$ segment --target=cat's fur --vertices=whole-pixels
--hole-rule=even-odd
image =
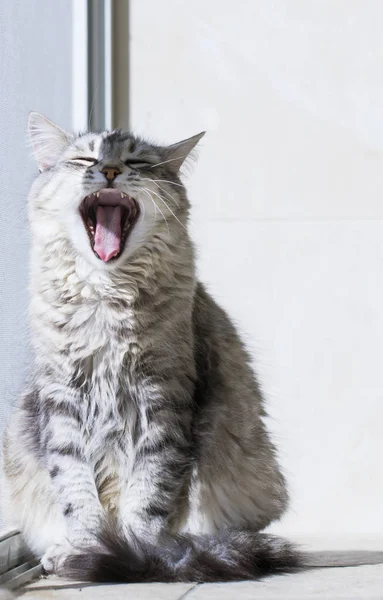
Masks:
[[[265,413],[262,395],[250,365],[249,357],[230,319],[196,279],[193,247],[186,228],[190,206],[178,170],[201,136],[168,147],[160,147],[119,132],[71,136],[34,112],[30,119],[31,137],[41,172],[30,191],[29,212],[31,235],[31,338],[35,356],[28,385],[5,436],[4,455],[9,507],[31,548],[41,557],[45,569],[81,579],[139,581],[198,581],[244,579],[297,566],[299,557],[289,543],[258,532],[284,513],[288,498],[284,479],[276,461],[275,450],[263,423]],[[106,264],[93,254],[78,208],[84,197],[107,185],[100,170],[106,163],[118,166],[122,171],[113,184],[136,200],[142,210],[121,257]],[[151,162],[137,169],[123,164],[129,157]],[[82,156],[95,157],[100,163],[83,165],[73,160]]]

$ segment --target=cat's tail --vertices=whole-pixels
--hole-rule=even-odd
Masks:
[[[109,528],[104,530],[99,539],[99,546],[68,557],[57,571],[59,576],[76,580],[102,583],[111,582],[139,583],[150,582],[219,582],[241,580],[254,580],[270,574],[292,572],[302,564],[300,554],[291,543],[275,536],[246,530],[238,531],[227,530],[215,536],[205,535],[198,536],[188,535],[167,536],[157,545],[134,538],[128,542],[125,537]]]
[[[100,583],[189,582],[220,582],[242,580],[255,580],[267,575],[292,572],[303,569],[330,567],[343,567],[383,563],[383,552],[372,551],[320,552],[300,552],[291,542],[272,535],[245,530],[225,530],[216,535],[186,535],[165,536],[158,545],[130,536],[130,542],[109,523],[99,537],[99,544],[93,548],[88,548],[69,557],[59,567],[57,574],[65,578]]]

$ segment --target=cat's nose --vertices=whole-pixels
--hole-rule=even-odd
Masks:
[[[121,170],[117,167],[108,165],[109,166],[104,166],[101,170],[101,171],[106,177],[108,181],[113,181],[117,175],[121,174]]]

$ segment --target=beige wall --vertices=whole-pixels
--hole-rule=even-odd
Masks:
[[[255,356],[273,419],[272,424],[293,493],[293,508],[279,529],[302,531],[383,531],[383,434],[383,383],[382,379],[383,309],[383,38],[381,34],[383,3],[378,0],[275,0],[195,0],[188,2],[177,0],[131,0],[130,119],[134,130],[170,143],[206,129],[199,160],[188,182],[193,208],[193,234],[199,246],[199,273],[219,301],[229,310],[239,324]]]

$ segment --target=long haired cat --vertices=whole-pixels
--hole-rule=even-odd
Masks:
[[[29,215],[31,234],[31,337],[34,360],[25,392],[5,436],[4,459],[9,510],[33,551],[40,556],[46,571],[77,579],[99,581],[203,581],[253,579],[263,574],[295,568],[300,558],[290,543],[259,532],[286,511],[288,495],[264,421],[264,402],[243,345],[231,321],[196,279],[193,247],[187,229],[189,204],[179,169],[203,134],[164,148],[119,131],[70,135],[39,114],[30,114],[29,129],[40,172],[29,194]]]

